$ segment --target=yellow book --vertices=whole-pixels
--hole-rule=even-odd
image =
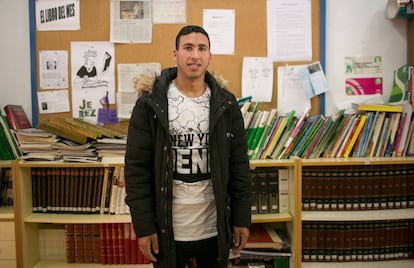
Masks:
[[[272,149],[275,145],[276,141],[278,138],[280,134],[281,130],[284,126],[285,123],[287,119],[286,117],[283,117],[269,145],[266,149],[265,153],[263,155],[262,159],[267,159],[267,156],[271,153]]]
[[[361,115],[359,122],[355,131],[343,155],[343,157],[347,158],[349,155],[352,149],[364,126],[367,119],[367,115]]]
[[[403,109],[402,105],[395,105],[375,104],[367,104],[363,103],[355,104],[356,103],[352,104],[352,108],[353,108],[359,111],[370,111],[389,112],[401,112],[404,110]]]

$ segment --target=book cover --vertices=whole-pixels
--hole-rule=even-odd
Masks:
[[[334,157],[343,157],[344,153],[348,146],[354,133],[355,133],[356,129],[358,126],[360,119],[361,118],[357,115],[354,115],[351,120],[350,125],[342,141],[340,146],[337,149],[334,155]]]
[[[11,128],[11,129],[15,130],[31,128],[32,127],[30,122],[26,114],[22,105],[16,105],[10,104],[3,107],[6,114],[7,119]]]
[[[412,156],[414,153],[414,111],[411,115],[410,124],[409,130],[407,134],[406,142],[403,155],[410,156]]]
[[[369,111],[388,112],[401,112],[404,110],[403,109],[402,105],[397,105],[377,104],[372,104],[361,103],[357,104],[353,104],[353,108],[354,108],[359,111]]]
[[[258,141],[257,140],[257,145],[250,155],[251,159],[258,159],[262,150],[265,146],[267,142],[270,137],[270,132],[277,119],[277,111],[276,109],[272,109],[269,114],[268,116],[268,120],[266,122],[262,132]]]
[[[372,138],[369,142],[368,153],[369,156],[374,156],[376,146],[379,140],[380,134],[381,133],[383,129],[383,125],[385,118],[386,112],[380,112],[377,120],[374,127]]]
[[[257,174],[259,185],[259,213],[261,214],[265,214],[269,213],[269,178],[266,173],[264,169],[259,169],[259,171]]]
[[[124,237],[125,237],[124,230],[124,224],[122,223],[116,223],[115,229],[116,227],[117,229],[117,236],[118,244],[117,242],[118,248],[118,252],[119,264],[125,264],[126,251]]]
[[[295,150],[294,155],[302,158],[305,156],[307,152],[311,150],[310,147],[313,141],[317,139],[317,136],[320,131],[321,127],[322,127],[326,120],[324,116],[320,115],[321,116],[313,116],[312,119],[313,123],[310,130],[309,131],[309,135],[308,133],[307,137],[301,145],[297,147],[296,152]],[[305,136],[306,138],[306,133]]]
[[[334,124],[335,120],[331,117],[327,117],[323,125],[315,138],[307,151],[305,156],[303,157],[306,158],[312,158],[316,157],[318,150],[318,148],[321,148],[321,144],[325,139],[325,137],[329,134],[331,126]]]
[[[84,252],[83,233],[83,224],[74,224],[74,235],[75,255],[75,263],[83,263],[84,261]]]
[[[258,143],[262,135],[266,125],[268,124],[268,120],[270,113],[269,111],[262,111],[260,115],[260,120],[258,120],[258,124],[250,142],[249,141],[248,146],[249,151],[248,153],[250,157],[251,157],[254,151],[258,145]]]
[[[269,168],[267,174],[268,172],[269,181],[268,179],[269,185],[269,212],[272,213],[279,213],[279,185],[278,170],[273,168]]]
[[[139,254],[138,240],[136,236],[136,234],[133,227],[133,224],[130,224],[130,234],[131,238],[130,242],[131,246],[131,264],[138,264],[138,252]]]
[[[75,250],[74,231],[74,224],[65,224],[65,244],[66,258],[66,262],[69,263],[75,263],[76,259],[75,258]]]
[[[91,224],[92,230],[92,262],[95,263],[101,263],[101,243],[100,238],[101,240],[100,228],[100,224]]]
[[[269,135],[267,142],[259,156],[259,159],[266,159],[271,156],[271,153],[277,145],[280,138],[280,134],[281,128],[285,123],[285,121],[288,119],[284,116],[277,116],[276,120],[271,129]]]
[[[7,119],[4,115],[0,115],[0,123],[7,141],[12,152],[14,157],[12,158],[14,159],[18,159],[22,154],[22,152],[18,143],[15,135],[11,130],[9,125],[7,121]]]
[[[278,235],[270,224],[263,224],[260,223],[256,224],[252,224],[250,228],[250,235],[244,249],[266,248],[280,250],[283,248],[283,241]]]
[[[100,247],[100,263],[103,264],[108,264],[107,253],[107,247],[108,249],[106,230],[106,224],[99,224],[99,229]]]
[[[110,223],[111,233],[111,242],[112,248],[111,246],[113,264],[120,264],[120,260],[119,243],[119,236],[118,231],[119,233],[118,223]]]
[[[396,150],[395,156],[399,157],[400,156],[404,156],[403,154],[405,146],[407,142],[407,135],[409,131],[410,125],[412,123],[411,118],[412,112],[412,107],[410,104],[406,103],[407,104],[403,104],[403,111],[402,115],[405,119],[404,118],[404,122],[401,127],[402,127],[401,136],[397,147]]]
[[[0,126],[0,160],[13,160],[14,158],[13,152],[7,140],[6,135],[1,125]]]
[[[274,154],[275,148],[280,142],[279,142],[283,134],[283,133],[287,132],[295,118],[295,110],[292,110],[292,111],[288,113],[284,116],[282,117],[282,121],[278,126],[276,130],[275,134],[270,143],[267,149],[261,158],[266,159]]]
[[[351,152],[353,149],[356,141],[358,137],[359,137],[362,130],[365,125],[366,119],[367,121],[367,116],[365,115],[361,115],[358,123],[356,128],[351,137],[349,143],[344,152],[343,157],[347,158],[351,153]]]
[[[251,213],[254,214],[258,214],[259,212],[259,178],[257,175],[258,171],[257,169],[249,171],[251,172],[251,192],[252,196],[251,207]]]
[[[106,250],[106,256],[107,264],[114,264],[114,254],[113,250],[114,250],[113,231],[112,223],[108,223],[106,224],[105,224]]]
[[[278,175],[279,195],[279,212],[282,213],[288,213],[289,211],[289,169],[285,168],[279,168],[278,171]]]
[[[389,101],[389,103],[401,103],[409,100],[409,85],[408,87],[409,79],[409,66],[410,65],[406,64],[402,66],[401,66],[395,70],[394,71],[393,84]]]
[[[395,139],[397,136],[398,127],[400,123],[401,115],[403,114],[399,113],[394,113],[392,119],[390,126],[390,134],[385,146],[385,149],[384,156],[391,156],[393,152],[395,144]]]
[[[281,157],[290,146],[293,141],[303,125],[305,120],[308,116],[310,111],[310,108],[307,108],[298,119],[295,125],[295,126],[289,136],[288,139],[284,145],[280,155],[279,156],[279,160]]]
[[[345,115],[344,119],[340,124],[335,134],[332,139],[327,146],[325,151],[324,153],[324,157],[335,157],[335,154],[341,145],[349,129],[352,124],[353,119],[353,115]]]
[[[122,223],[124,229],[123,231],[124,239],[123,237],[125,252],[125,264],[132,264],[132,258],[131,260],[132,255],[131,250],[131,226],[130,228],[131,223]]]
[[[93,263],[93,249],[92,230],[92,224],[78,224],[82,226],[82,230],[83,250],[83,263]]]

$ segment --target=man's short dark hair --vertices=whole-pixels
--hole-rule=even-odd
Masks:
[[[187,35],[194,32],[203,34],[207,37],[209,46],[210,49],[210,41],[208,33],[201,27],[196,25],[186,25],[188,26],[184,26],[178,33],[176,37],[176,43],[175,41],[176,50],[180,49],[179,48],[179,44],[181,36]]]

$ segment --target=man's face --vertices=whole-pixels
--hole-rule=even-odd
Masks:
[[[174,59],[176,63],[178,70],[178,75],[183,75],[183,77],[190,79],[196,79],[204,76],[210,62],[211,56],[208,39],[205,35],[201,33],[196,33],[194,32],[187,35],[181,36],[179,42],[179,49],[174,51]]]

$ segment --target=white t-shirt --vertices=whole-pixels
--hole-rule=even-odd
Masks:
[[[168,106],[170,134],[172,142],[174,174],[173,187],[173,203],[172,212],[174,236],[176,241],[195,241],[212,237],[217,235],[216,223],[217,219],[216,209],[212,184],[210,174],[210,169],[209,160],[210,156],[209,149],[209,107],[211,90],[207,87],[203,95],[196,98],[190,98],[182,95],[173,83],[171,83],[168,92]]]

